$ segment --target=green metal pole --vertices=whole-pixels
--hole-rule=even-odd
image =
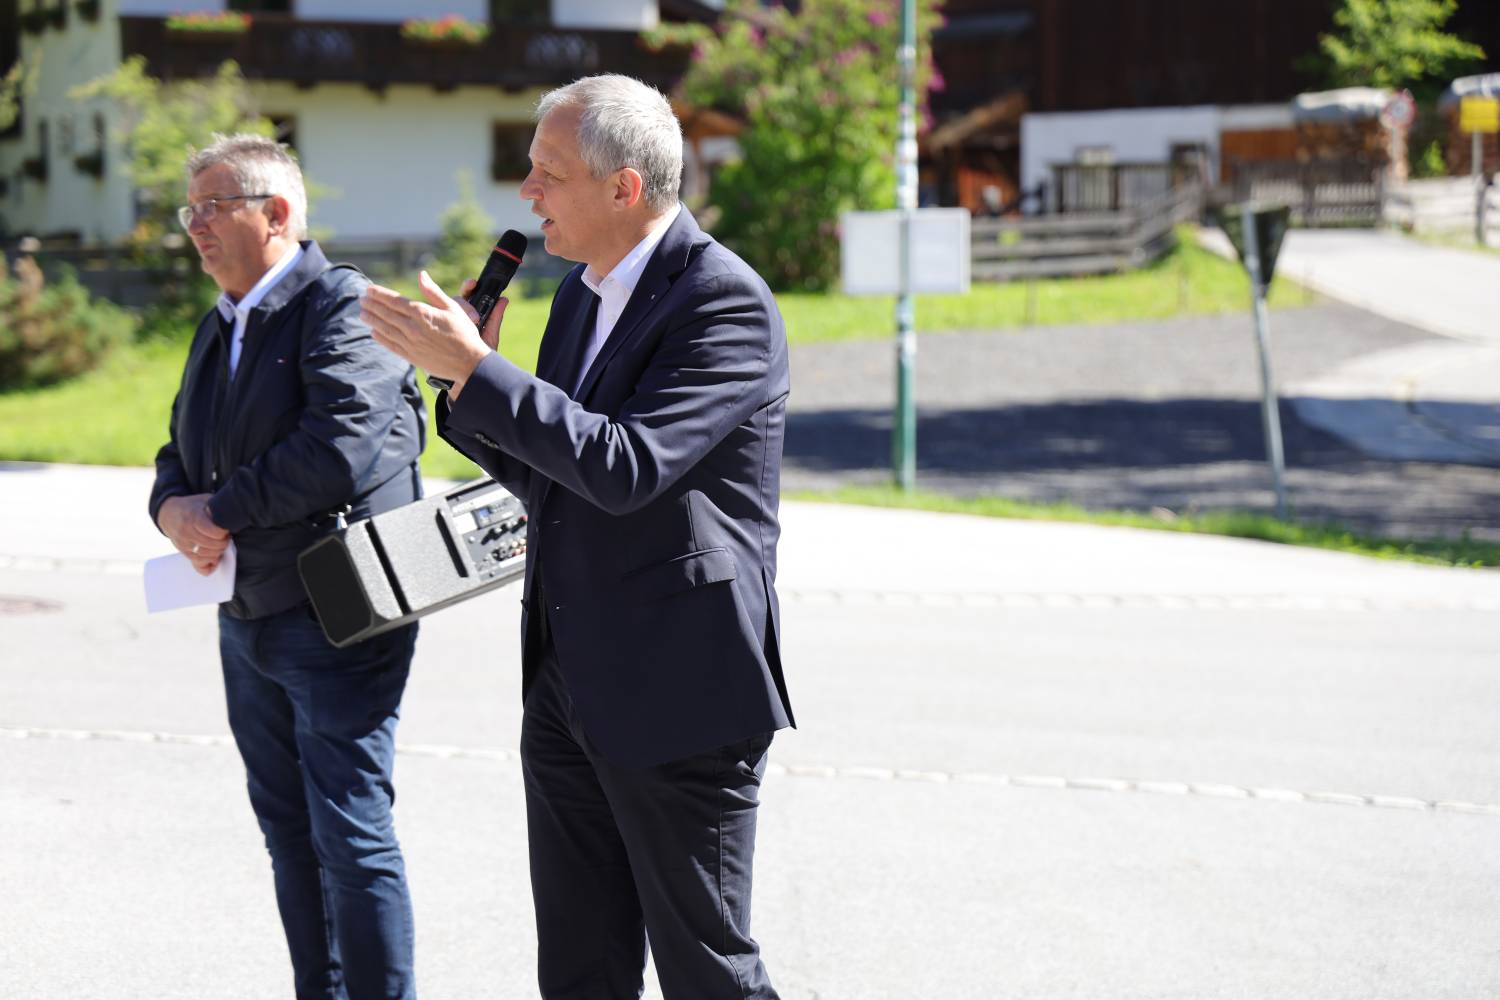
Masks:
[[[893,465],[896,484],[902,490],[912,490],[915,484],[916,444],[916,423],[913,385],[917,345],[914,327],[914,307],[912,295],[910,232],[912,216],[917,204],[917,154],[914,87],[916,48],[915,0],[903,0],[899,56],[900,76],[900,123],[896,155],[897,207],[900,214],[899,239],[900,279],[896,310],[897,340],[897,405],[893,434]]]

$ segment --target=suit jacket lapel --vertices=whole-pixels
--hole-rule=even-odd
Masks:
[[[687,267],[696,251],[708,241],[687,209],[683,208],[666,233],[650,259],[625,308],[592,364],[581,380],[574,398],[581,402],[585,400],[611,358],[632,336],[643,321],[661,301],[674,281]]]
[[[579,280],[575,286],[568,302],[556,302],[540,345],[536,376],[568,392],[576,381],[584,347],[592,332],[598,298]]]
[[[584,347],[592,333],[599,299],[580,280],[574,285],[568,301],[563,301],[560,295],[554,302],[539,349],[536,373],[537,377],[569,393],[581,362]],[[529,510],[541,511],[552,486],[552,480],[539,476],[534,479],[533,496],[525,499]]]

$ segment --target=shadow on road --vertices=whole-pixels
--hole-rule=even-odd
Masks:
[[[918,417],[918,463],[921,486],[968,495],[997,495],[1036,501],[1067,501],[1091,508],[1202,510],[1266,510],[1272,501],[1261,412],[1257,402],[1219,399],[1105,400],[953,409],[923,408]],[[1330,434],[1301,422],[1285,400],[1280,408],[1292,502],[1300,519],[1346,523],[1367,530],[1417,536],[1460,533],[1500,537],[1500,470],[1478,466],[1370,459]],[[890,460],[891,413],[869,409],[833,409],[790,413],[784,458],[789,488],[820,489],[884,481]],[[1328,406],[1360,407],[1389,401],[1325,401]]]

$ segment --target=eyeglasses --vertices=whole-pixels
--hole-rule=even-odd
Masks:
[[[259,194],[255,195],[239,195],[205,199],[195,204],[182,206],[177,209],[177,217],[183,229],[188,229],[196,217],[205,223],[210,222],[217,216],[219,203],[255,200],[262,200],[275,196],[268,194]]]

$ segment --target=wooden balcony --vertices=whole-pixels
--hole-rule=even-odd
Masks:
[[[379,91],[396,84],[419,84],[445,91],[460,86],[494,86],[509,90],[560,85],[583,75],[610,72],[629,74],[665,90],[674,84],[689,64],[687,52],[677,48],[654,54],[641,46],[635,32],[555,29],[541,26],[498,25],[481,44],[421,43],[401,38],[400,24],[304,20],[286,16],[256,15],[248,30],[237,34],[170,32],[163,17],[120,17],[123,56],[144,55],[152,75],[168,80],[210,76],[224,60],[234,59],[248,79],[289,82],[306,88],[325,83],[358,83]]]

